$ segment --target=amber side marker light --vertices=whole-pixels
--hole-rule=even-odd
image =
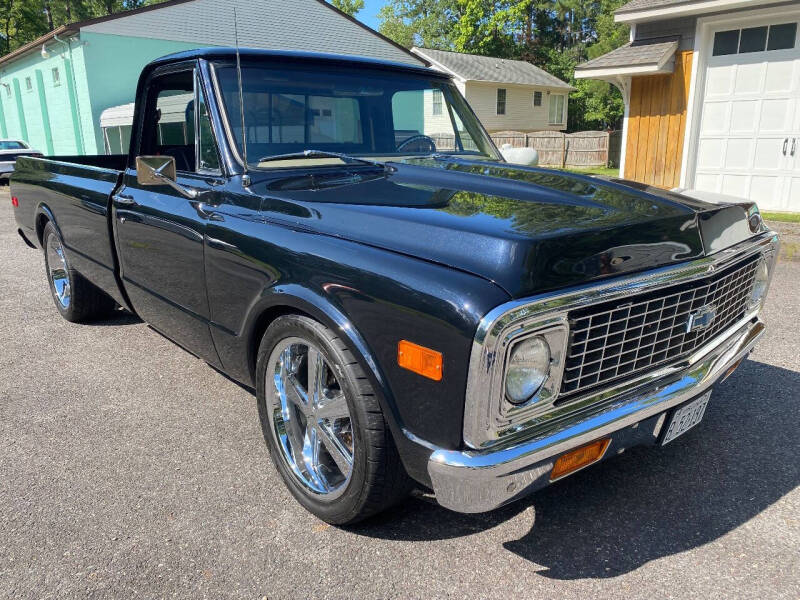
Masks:
[[[572,473],[582,468],[600,460],[604,455],[612,438],[605,438],[585,445],[569,452],[559,457],[556,461],[551,472],[550,481],[556,480]]]
[[[413,343],[406,340],[401,340],[398,344],[398,356],[397,358],[399,366],[433,380],[438,381],[442,380],[443,360],[443,355],[439,352]]]

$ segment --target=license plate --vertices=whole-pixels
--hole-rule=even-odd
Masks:
[[[711,390],[700,397],[675,411],[672,417],[667,430],[663,438],[662,446],[667,444],[687,431],[699,423],[702,419],[711,395]]]

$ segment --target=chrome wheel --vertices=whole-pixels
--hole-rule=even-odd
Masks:
[[[294,337],[282,340],[272,351],[267,366],[265,387],[272,433],[284,461],[298,482],[307,490],[323,500],[333,500],[344,492],[352,474],[354,445],[353,428],[346,397],[333,370],[320,350],[306,340]]]
[[[50,279],[56,299],[64,309],[69,308],[71,299],[71,292],[69,280],[68,269],[64,252],[61,242],[55,234],[51,232],[47,238],[46,243],[48,275]]]

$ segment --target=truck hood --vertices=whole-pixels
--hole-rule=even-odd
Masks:
[[[389,164],[387,172],[353,169],[344,176],[341,171],[330,175],[311,174],[268,180],[252,186],[265,197],[262,206],[266,218],[322,234],[334,236],[449,266],[493,281],[516,298],[601,279],[691,260],[731,245],[751,235],[747,225],[747,206],[736,204],[716,205],[634,183],[500,163],[454,159],[423,159]]]

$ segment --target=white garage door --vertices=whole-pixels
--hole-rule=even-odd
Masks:
[[[726,28],[713,33],[713,49],[707,63],[699,133],[694,187],[700,190],[721,193],[755,200],[763,210],[800,210],[800,41],[798,37],[798,22],[783,20],[736,29]]]

